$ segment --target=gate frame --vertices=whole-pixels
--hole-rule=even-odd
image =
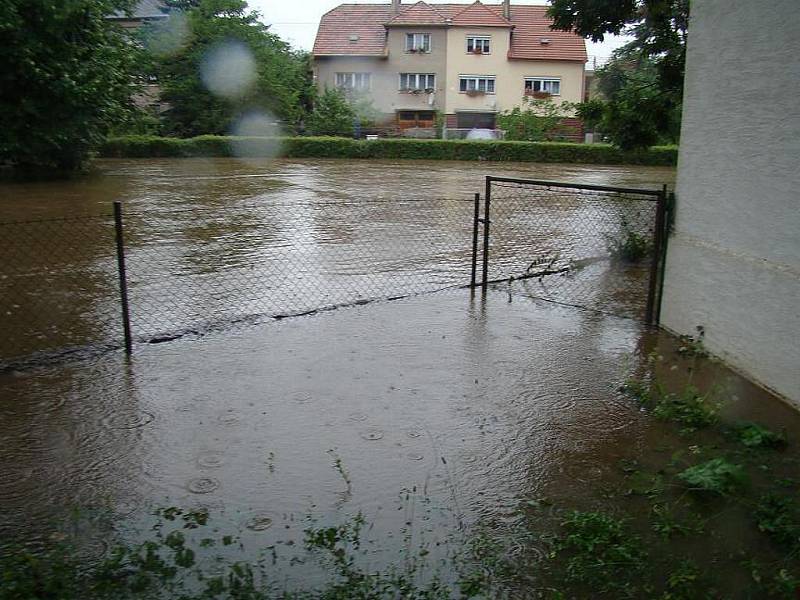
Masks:
[[[492,188],[493,182],[500,182],[543,187],[633,194],[647,197],[657,204],[653,236],[654,250],[651,264],[645,315],[645,322],[649,325],[659,326],[663,291],[663,284],[666,261],[666,254],[668,234],[668,189],[665,183],[660,190],[559,182],[540,180],[490,176],[486,176],[484,203],[484,219],[479,218],[478,194],[476,198],[473,243],[473,269],[472,288],[481,286],[485,292],[488,286],[488,278]],[[480,284],[475,281],[475,262],[477,254],[477,229],[480,223],[483,227],[482,270],[482,278]]]

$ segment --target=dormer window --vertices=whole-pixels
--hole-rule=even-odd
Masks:
[[[410,33],[406,35],[406,52],[417,53],[429,53],[431,50],[431,34],[427,33]]]
[[[467,36],[467,53],[478,54],[489,54],[491,50],[491,38],[488,36]]]

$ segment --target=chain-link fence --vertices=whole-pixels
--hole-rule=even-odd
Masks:
[[[487,281],[508,281],[511,292],[634,318],[656,321],[659,272],[663,249],[663,234],[666,191],[607,187],[488,177],[484,209],[490,225],[484,270]]]
[[[355,201],[342,197],[306,203],[293,197],[283,201],[239,203],[191,211],[179,208],[162,213],[127,210],[125,214],[0,224],[0,370],[48,356],[123,347],[125,322],[129,323],[132,342],[156,342],[245,322],[308,313],[326,308],[404,296],[469,284],[472,268],[477,268],[477,281],[509,281],[512,292],[654,321],[658,266],[662,252],[664,192],[515,180],[489,177],[483,210],[477,199],[397,199],[389,201]],[[480,232],[480,221],[490,226]]]
[[[353,202],[339,200],[311,205],[287,201],[286,206],[251,204],[192,213],[181,209],[159,214],[127,210],[122,220],[129,320],[133,341],[152,342],[265,318],[301,314],[331,307],[433,291],[469,283],[473,202],[468,199],[400,200],[393,201]],[[123,324],[114,217],[100,216],[0,225],[0,329],[0,368],[75,351],[91,352],[124,345]]]
[[[111,215],[6,223],[0,224],[0,355],[0,366],[4,360],[46,352],[66,354],[91,347],[102,348],[107,345],[118,345],[122,336],[114,245],[114,224]]]

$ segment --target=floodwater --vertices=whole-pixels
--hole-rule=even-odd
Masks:
[[[279,577],[302,586],[311,575],[307,565],[294,563],[310,518],[329,525],[362,511],[369,522],[375,565],[389,562],[412,536],[414,544],[448,539],[452,532],[484,527],[513,537],[533,527],[538,534],[557,527],[557,513],[531,515],[530,503],[546,497],[558,508],[615,509],[606,489],[624,483],[619,461],[656,462],[665,449],[690,445],[671,425],[656,422],[619,388],[623,382],[646,367],[648,354],[675,354],[670,338],[650,333],[639,321],[542,302],[504,284],[482,296],[460,289],[217,330],[160,344],[138,344],[130,360],[118,351],[83,360],[0,373],[0,551],[11,541],[43,546],[76,507],[81,517],[75,528],[91,558],[102,556],[116,541],[134,539],[151,527],[154,507],[207,508],[218,530],[239,532],[243,548],[277,547]],[[131,217],[133,284],[144,277],[135,257],[171,250],[152,283],[176,295],[184,268],[196,275],[240,269],[300,236],[332,242],[315,244],[307,262],[318,264],[333,242],[358,239],[374,246],[385,271],[393,270],[392,252],[407,252],[403,260],[426,262],[421,246],[443,259],[423,279],[438,285],[459,282],[448,267],[463,266],[469,246],[448,246],[471,232],[471,194],[481,189],[486,174],[658,188],[674,176],[670,169],[470,163],[279,161],[261,164],[229,160],[101,161],[93,178],[65,183],[2,185],[0,221],[53,219],[106,212],[109,200],[121,199]],[[51,272],[73,274],[86,297],[62,296],[61,303],[76,310],[80,328],[101,328],[110,285],[116,273],[107,240],[86,246],[72,239],[83,255],[29,253],[27,269],[58,262]],[[721,383],[726,390],[725,419],[750,419],[798,438],[800,416],[777,399],[715,364],[692,372],[697,384]],[[747,543],[764,557],[771,552],[736,510],[717,517],[726,532],[709,547],[681,548],[700,556],[703,568],[729,573],[732,598],[743,577],[724,549]],[[362,257],[326,272],[331,282],[378,276],[363,269],[377,258],[344,252],[345,258]],[[544,546],[512,541],[522,554],[544,553]],[[222,305],[242,302],[234,292],[216,299]],[[193,309],[202,311],[209,299],[199,296]],[[798,462],[791,444],[785,455]],[[409,281],[419,281],[419,264]]]
[[[7,332],[0,344],[0,360],[67,348],[119,346],[122,334],[111,201],[123,202],[127,271],[133,335],[137,340],[166,339],[186,331],[205,330],[217,324],[266,315],[296,314],[328,306],[436,290],[469,282],[474,192],[483,192],[485,175],[523,177],[584,183],[658,188],[674,179],[674,169],[666,168],[479,163],[306,160],[246,161],[232,159],[100,160],[93,176],[73,181],[0,185],[0,325]],[[491,276],[517,274],[535,260],[548,262],[561,252],[563,261],[581,257],[562,250],[605,246],[603,227],[616,227],[622,213],[612,201],[571,203],[555,212],[522,196],[512,210],[497,215]],[[604,273],[596,263],[586,269],[596,283]],[[623,289],[614,302],[643,295]],[[578,280],[582,293],[603,287]],[[550,214],[551,223],[543,225],[542,214]]]
[[[287,560],[300,545],[309,516],[322,523],[336,523],[361,511],[371,523],[375,565],[394,557],[407,542],[401,533],[411,525],[414,542],[445,540],[451,532],[478,526],[517,535],[530,524],[528,501],[544,497],[562,507],[609,509],[603,489],[621,480],[618,465],[622,459],[650,460],[670,444],[687,445],[667,425],[655,422],[618,388],[645,363],[644,355],[668,344],[634,321],[508,295],[503,291],[490,291],[485,299],[459,289],[390,302],[381,302],[138,348],[129,362],[120,353],[0,377],[0,540],[47,541],[60,517],[77,505],[89,516],[79,530],[97,556],[147,522],[153,507],[206,508],[221,531],[241,531],[244,543],[259,547],[277,545],[286,560],[274,567],[284,578],[305,583],[310,571]],[[756,418],[761,424],[798,433],[800,417],[774,398],[716,366],[703,377],[721,381],[731,393],[725,413],[731,418]],[[532,520],[538,531],[554,526],[545,516]],[[351,484],[333,467],[339,457]],[[732,527],[733,543],[743,543],[739,527]]]

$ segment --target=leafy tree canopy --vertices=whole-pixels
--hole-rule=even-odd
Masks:
[[[593,102],[591,106],[580,107],[579,114],[598,124],[608,134],[616,145],[625,148],[645,147],[661,141],[675,141],[678,135],[683,87],[686,42],[689,16],[689,0],[553,0],[548,14],[554,19],[554,29],[571,30],[594,41],[602,41],[606,35],[623,33],[632,36],[631,42],[615,52],[610,63],[598,71],[599,86],[606,103]]]
[[[167,132],[183,136],[230,133],[241,115],[262,112],[292,128],[300,121],[310,97],[309,61],[305,54],[292,51],[289,45],[270,32],[257,13],[249,10],[244,0],[173,0],[173,4],[186,10],[171,17],[184,24],[182,28],[167,23],[165,31],[155,28],[145,33],[145,47],[163,48],[162,38],[170,35],[178,39],[177,47],[155,52],[153,69],[162,87],[162,98],[170,107],[165,116]],[[240,77],[239,86],[232,78]],[[219,79],[219,86],[209,79]]]
[[[132,92],[136,51],[126,34],[106,17],[116,11],[130,8],[129,0],[75,0],[54,2],[50,0],[3,0],[0,4],[0,38],[4,42],[0,56],[0,162],[27,171],[73,171],[81,167],[112,124],[124,113]]]

